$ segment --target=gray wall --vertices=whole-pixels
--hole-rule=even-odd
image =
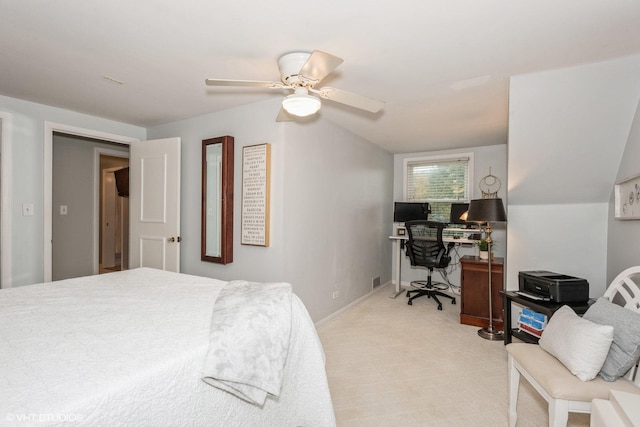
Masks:
[[[310,308],[311,316],[321,320],[372,290],[372,280],[379,276],[381,285],[391,280],[391,245],[388,240],[388,225],[392,221],[391,203],[393,158],[390,153],[326,121],[319,120],[309,126],[300,126],[293,123],[285,125],[283,239],[285,243],[284,258],[284,276],[295,285],[298,293]]]
[[[181,137],[181,272],[227,280],[242,279],[256,281],[273,281],[282,280],[283,275],[282,262],[283,255],[282,226],[283,175],[284,171],[283,158],[284,154],[283,125],[274,121],[278,110],[278,105],[260,103],[150,128],[148,132],[149,139],[172,137]],[[225,265],[200,261],[201,193],[201,160],[202,140],[227,135],[234,136],[234,262]],[[242,146],[271,143],[271,245],[269,248],[240,245],[241,174]]]
[[[608,252],[616,246],[626,247],[622,241],[607,239],[611,193],[640,97],[640,55],[580,66],[513,77],[510,86],[509,151],[508,157],[509,209],[507,260],[507,288],[517,289],[517,275],[519,271],[543,269],[585,278],[589,280],[591,297],[601,296],[606,286]]]
[[[610,199],[607,246],[608,250],[607,283],[611,282],[615,276],[628,267],[640,265],[640,221],[636,220],[621,221],[614,218],[614,195],[612,191]],[[616,181],[640,174],[640,101],[636,109],[636,113],[616,177]]]
[[[314,321],[319,321],[371,291],[371,279],[380,275],[382,284],[390,280],[390,245],[387,241],[390,216],[393,160],[391,154],[327,122],[320,117],[305,124],[274,122],[281,102],[274,100],[150,128],[147,133],[150,139],[177,136],[182,137],[181,271],[186,273],[219,278],[224,280],[289,281],[307,307]],[[221,265],[200,261],[200,224],[201,140],[230,134],[235,139],[234,254],[233,264]],[[271,143],[270,247],[240,245],[241,186],[242,146]],[[334,290],[339,290],[340,297],[333,299]]]

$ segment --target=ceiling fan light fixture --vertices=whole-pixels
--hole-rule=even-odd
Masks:
[[[385,102],[332,87],[315,87],[338,66],[342,63],[342,59],[326,52],[315,50],[311,53],[301,52],[294,52],[283,55],[278,61],[281,75],[281,82],[273,81],[243,80],[215,79],[206,79],[205,83],[209,86],[229,87],[230,86],[293,90],[294,92],[283,100],[276,121],[290,121],[296,117],[305,117],[314,115],[321,107],[321,99],[326,99],[332,102],[344,105],[372,113],[378,113],[384,106]]]
[[[306,89],[301,88],[296,90],[295,93],[288,96],[282,101],[282,106],[289,114],[300,117],[306,117],[315,114],[321,108],[321,102],[316,96],[309,95]]]

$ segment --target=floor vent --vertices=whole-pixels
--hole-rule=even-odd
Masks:
[[[380,278],[379,276],[372,279],[372,288],[374,289],[380,286]]]

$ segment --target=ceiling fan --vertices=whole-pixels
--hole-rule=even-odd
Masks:
[[[293,90],[293,93],[285,97],[277,121],[291,121],[291,116],[304,117],[315,114],[321,107],[320,98],[326,99],[370,112],[375,113],[382,109],[385,102],[331,87],[314,88],[314,87],[344,61],[340,58],[325,52],[316,50],[311,53],[299,52],[285,54],[279,58],[278,63],[281,74],[281,82],[271,81],[238,80],[218,79],[206,79],[206,84],[210,86],[235,86]]]

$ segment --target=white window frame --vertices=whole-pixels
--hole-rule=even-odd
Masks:
[[[469,191],[469,199],[460,199],[459,202],[463,203],[467,203],[474,198],[474,188],[473,184],[474,180],[474,153],[470,152],[466,153],[460,153],[434,156],[410,157],[405,158],[403,162],[403,200],[407,202],[407,191],[408,179],[407,172],[409,163],[420,162],[434,162],[453,161],[468,158],[468,168],[467,183]]]

